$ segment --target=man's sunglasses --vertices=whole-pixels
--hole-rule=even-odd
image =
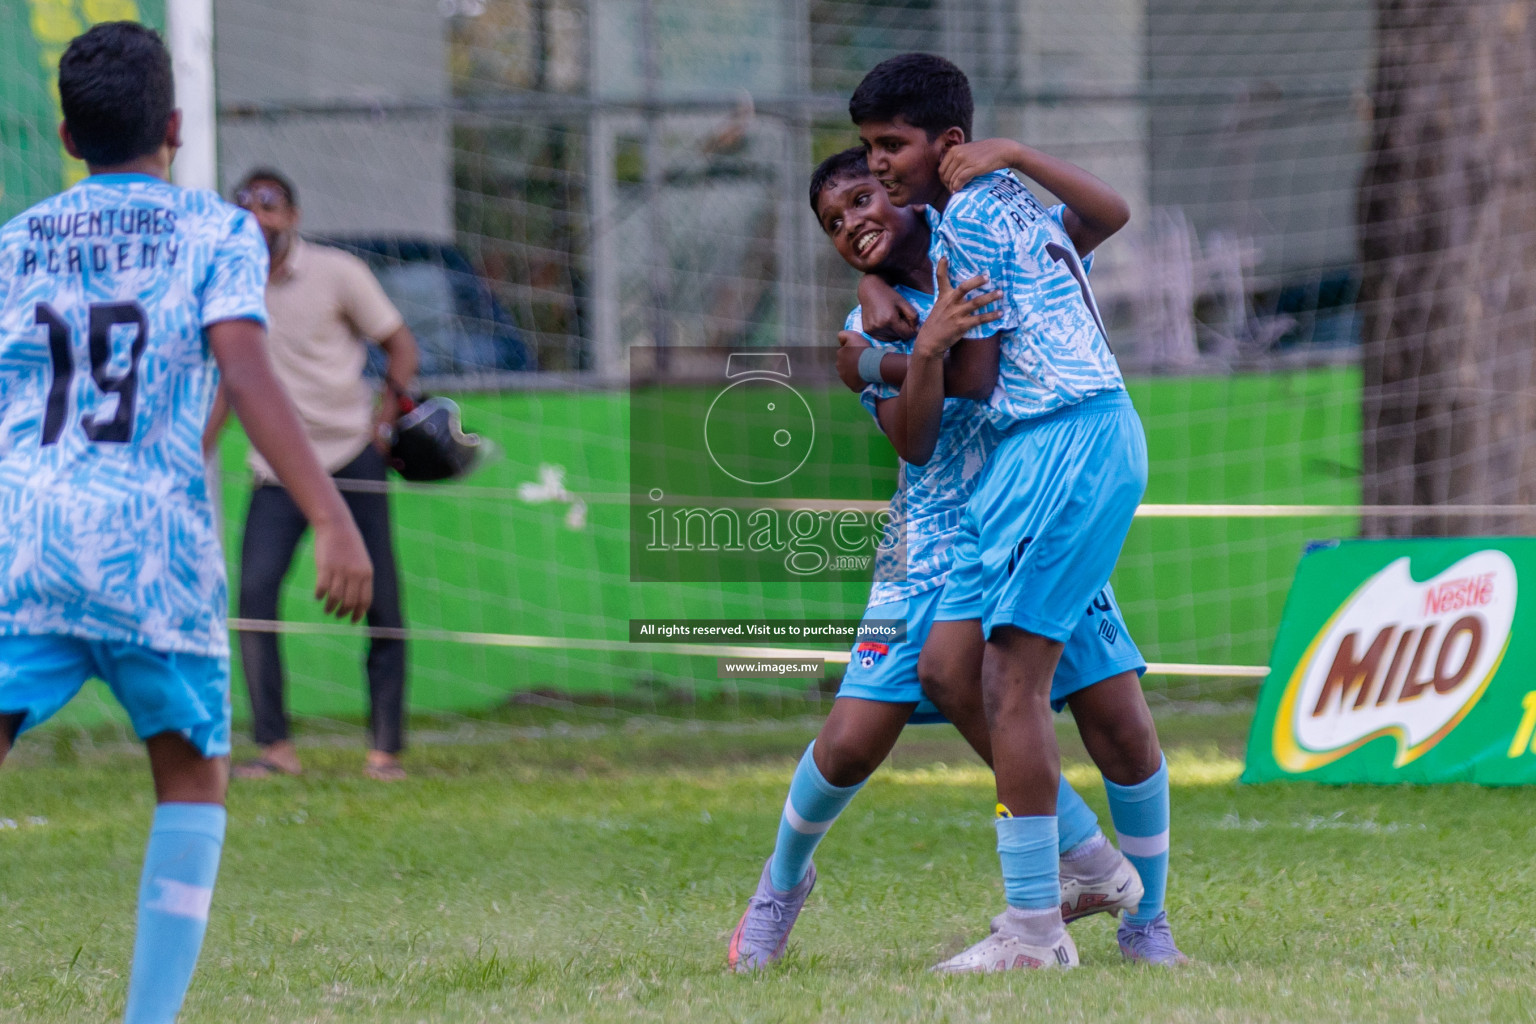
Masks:
[[[291,205],[286,193],[276,187],[264,185],[246,186],[236,192],[234,198],[237,205],[249,210],[259,207],[264,211],[271,212],[283,209]]]

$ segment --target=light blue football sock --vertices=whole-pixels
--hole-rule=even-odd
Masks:
[[[1099,822],[1095,813],[1071,786],[1063,773],[1060,779],[1057,804],[1059,854],[1065,855],[1101,834]]]
[[[813,755],[814,740],[802,757],[796,769],[782,815],[770,868],[770,880],[774,888],[782,892],[790,891],[804,879],[814,851],[822,838],[864,783],[838,788],[827,781],[816,766]]]
[[[146,853],[139,894],[137,932],[124,1024],[172,1024],[179,1012],[199,954],[206,928],[226,825],[226,809],[219,804],[167,803],[157,806]]]
[[[998,817],[996,821],[997,845],[1004,883],[1006,900],[1010,907],[1028,910],[1046,910],[1059,907],[1061,900],[1059,878],[1057,817],[1049,816]]]
[[[1133,925],[1150,923],[1163,909],[1167,882],[1170,820],[1170,803],[1167,765],[1165,758],[1155,774],[1134,786],[1121,786],[1105,780],[1111,816],[1115,826],[1121,851],[1137,870],[1146,891],[1135,912],[1125,915],[1124,920]]]

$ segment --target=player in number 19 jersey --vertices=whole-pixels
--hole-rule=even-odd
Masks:
[[[250,215],[210,192],[182,189],[142,174],[95,175],[23,213],[0,231],[0,270],[8,284],[0,322],[0,520],[8,525],[0,536],[0,635],[59,634],[216,658],[227,656],[225,564],[203,476],[202,429],[216,384],[202,329],[226,319],[265,322],[266,249]]]
[[[318,589],[331,609],[358,618],[370,601],[371,571],[360,535],[309,445],[264,353],[266,250],[252,218],[213,193],[179,189],[165,180],[180,137],[169,55],[156,33],[131,22],[100,24],[72,42],[60,60],[61,138],[92,172],[83,182],[21,214],[0,230],[0,580],[0,761],[19,735],[49,719],[93,676],[107,683],[147,747],[158,800],[141,878],[137,932],[127,997],[126,1024],[170,1024],[180,1009],[206,929],[224,834],[230,715],[225,568],[203,472],[201,439],[218,373],[250,436],[315,526]]]

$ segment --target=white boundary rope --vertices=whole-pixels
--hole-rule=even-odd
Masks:
[[[1461,517],[1536,514],[1536,505],[1330,505],[1308,504],[1149,504],[1139,506],[1136,516],[1144,518],[1278,518],[1435,516]]]
[[[556,637],[520,634],[469,632],[434,629],[391,629],[323,623],[284,622],[231,618],[231,631],[393,638],[508,648],[666,653],[708,657],[817,658],[833,664],[847,664],[852,656],[846,651],[723,645],[704,645]],[[1137,518],[1311,518],[1425,516],[1461,517],[1536,514],[1536,505],[1452,505],[1242,504],[1144,503],[1137,509]],[[344,489],[433,493],[448,497],[475,497],[502,501],[520,498],[517,490],[502,488],[480,488],[462,485],[403,485],[344,480],[337,483]],[[1268,666],[1149,662],[1147,673],[1160,676],[1263,679],[1269,675]],[[888,507],[888,502],[809,499],[754,501],[753,506],[797,509],[878,511]],[[581,495],[584,500],[599,504],[626,504],[635,499],[628,494]]]
[[[847,664],[851,658],[850,652],[790,648],[630,641],[410,628],[355,627],[337,623],[290,622],[230,618],[230,630],[240,632],[363,637],[456,643],[489,647],[595,651],[600,652],[647,652],[710,657],[819,659],[832,664]],[[1241,665],[1206,665],[1187,663],[1148,663],[1148,674],[1174,676],[1230,678],[1265,678],[1269,672],[1268,667]]]
[[[1432,516],[1465,517],[1508,515],[1536,515],[1536,504],[1395,505],[1232,503],[1143,503],[1136,512],[1137,518],[1246,518],[1427,517]],[[405,484],[395,481],[336,480],[339,489],[352,491],[420,494],[531,504],[517,488],[478,487],[462,484]],[[838,511],[843,509],[872,512],[889,508],[888,500],[694,498],[673,496],[666,501],[667,506],[677,506],[774,508],[783,510]],[[570,492],[570,497],[595,505],[644,504],[643,495]]]

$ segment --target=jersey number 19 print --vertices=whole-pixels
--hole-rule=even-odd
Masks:
[[[147,317],[138,302],[93,303],[89,308],[88,342],[92,377],[103,394],[119,396],[116,408],[109,421],[82,418],[81,425],[89,439],[96,442],[127,443],[131,437],[138,366],[147,338]],[[74,368],[69,325],[48,303],[38,303],[35,309],[35,324],[47,327],[52,373],[41,437],[41,446],[56,444],[63,431]],[[112,355],[111,336],[113,327],[132,326],[133,332],[128,370],[120,376],[112,377],[109,370]]]

